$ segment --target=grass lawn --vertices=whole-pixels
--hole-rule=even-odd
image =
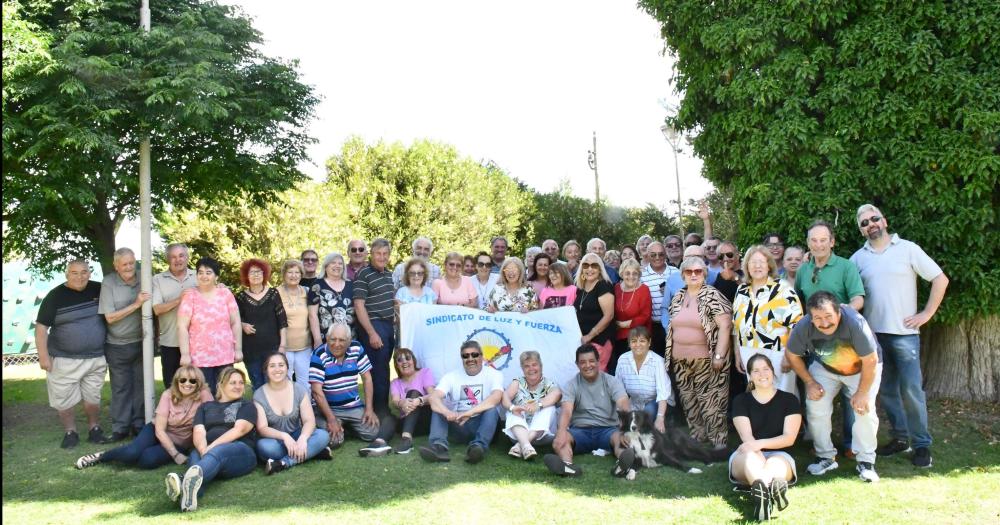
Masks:
[[[84,441],[71,452],[59,448],[61,433],[55,412],[48,407],[44,381],[37,365],[5,368],[3,372],[3,523],[172,523],[179,520],[212,523],[473,523],[705,523],[744,522],[749,514],[749,502],[731,490],[723,464],[708,466],[700,476],[665,468],[642,471],[635,482],[610,477],[611,459],[589,456],[578,459],[586,474],[578,479],[560,479],[548,473],[540,461],[526,463],[506,456],[507,439],[497,439],[483,464],[471,466],[462,462],[464,447],[453,446],[451,463],[428,465],[415,454],[363,459],[356,454],[362,443],[349,440],[331,462],[310,462],[268,478],[260,470],[243,478],[212,483],[195,513],[183,514],[163,494],[163,478],[169,471],[183,472],[181,467],[167,466],[152,472],[102,465],[78,472],[72,465],[78,456],[105,448]],[[808,442],[795,448],[801,482],[788,493],[792,504],[775,521],[787,523],[1000,523],[1000,405],[933,402],[930,415],[935,439],[933,469],[917,470],[903,457],[884,458],[875,465],[883,481],[867,485],[856,477],[853,461],[842,461],[838,470],[817,479],[804,471],[810,459]],[[110,430],[105,409],[102,428]],[[105,385],[105,403],[111,397]],[[87,426],[80,415],[80,428]],[[418,447],[427,438],[417,438]]]

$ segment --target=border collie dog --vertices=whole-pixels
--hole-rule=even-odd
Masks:
[[[640,410],[633,411],[619,411],[619,428],[623,435],[623,450],[612,472],[614,476],[634,481],[638,468],[652,468],[662,465],[668,465],[689,473],[698,474],[703,471],[693,467],[689,469],[682,461],[687,460],[696,460],[706,464],[725,459],[729,451],[723,450],[716,452],[709,450],[694,440],[686,432],[667,426],[665,434],[656,430],[648,414]]]

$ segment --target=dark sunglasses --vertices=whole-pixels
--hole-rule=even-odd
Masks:
[[[764,245],[769,249],[774,248],[780,248],[784,247],[784,244],[780,242],[771,242],[773,243],[768,243]]]
[[[303,258],[302,261],[304,263],[314,263],[318,262],[318,258]]]
[[[185,384],[190,383],[196,385],[200,383],[197,379],[184,377],[178,377],[177,380],[178,384]]]
[[[410,355],[406,354],[401,354],[403,355],[396,356],[395,359],[396,363],[397,362],[409,361],[413,359]]]
[[[366,249],[365,247],[353,247],[349,249],[350,253],[363,253],[367,250]]]
[[[582,263],[580,268],[587,269],[599,269],[599,264],[597,263]]]
[[[491,266],[491,263],[489,262],[477,262],[476,265],[478,267],[487,267]]]
[[[820,271],[820,267],[814,265],[811,280],[812,283],[815,284],[818,282],[818,276]]]
[[[458,262],[448,262],[447,264],[446,262],[446,267],[461,268],[463,264],[464,263]]]
[[[669,244],[665,244],[664,246],[669,249],[680,248],[682,245],[679,243],[667,243]]]
[[[652,259],[657,258],[662,258],[666,255],[662,252],[647,252],[647,257]]]
[[[461,358],[464,360],[473,359],[478,359],[481,355],[481,353],[470,353],[466,354],[461,354]]]
[[[735,253],[731,252],[723,252],[719,253],[719,258],[726,259],[735,258]]]
[[[862,220],[860,223],[860,227],[863,228],[867,227],[870,223],[877,223],[881,221],[883,217],[875,215],[877,216],[873,216],[869,219]]]

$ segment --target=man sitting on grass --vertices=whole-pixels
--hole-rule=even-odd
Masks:
[[[503,378],[501,373],[495,369],[483,366],[484,362],[483,351],[477,341],[466,341],[460,348],[463,370],[448,372],[432,390],[429,398],[432,411],[429,445],[419,449],[420,456],[425,460],[433,462],[449,462],[448,436],[470,443],[466,453],[465,461],[473,465],[482,461],[494,435],[499,416],[496,407],[501,401],[503,389]],[[443,399],[447,396],[455,407],[450,410]]]
[[[579,476],[582,472],[579,466],[572,463],[573,453],[587,453],[598,449],[613,450],[616,456],[620,454],[621,433],[617,429],[618,422],[617,411],[630,411],[630,403],[626,390],[617,378],[600,371],[597,350],[593,345],[587,344],[576,349],[576,364],[580,372],[561,388],[563,392],[560,418],[553,446],[555,454],[547,454],[544,458],[545,465],[553,473],[563,476]]]

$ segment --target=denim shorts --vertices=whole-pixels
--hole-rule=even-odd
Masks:
[[[790,485],[794,485],[797,480],[797,473],[796,464],[794,458],[786,452],[782,451],[762,451],[763,456],[767,459],[773,456],[777,456],[783,458],[790,465],[792,473],[792,479],[787,483]],[[730,483],[740,485],[741,483],[734,479],[732,473],[732,462],[739,451],[734,451],[730,456],[728,460],[728,470]]]
[[[612,452],[611,436],[617,431],[617,427],[569,427],[568,431],[573,438],[574,443],[573,453],[586,453],[598,449],[602,449]]]

